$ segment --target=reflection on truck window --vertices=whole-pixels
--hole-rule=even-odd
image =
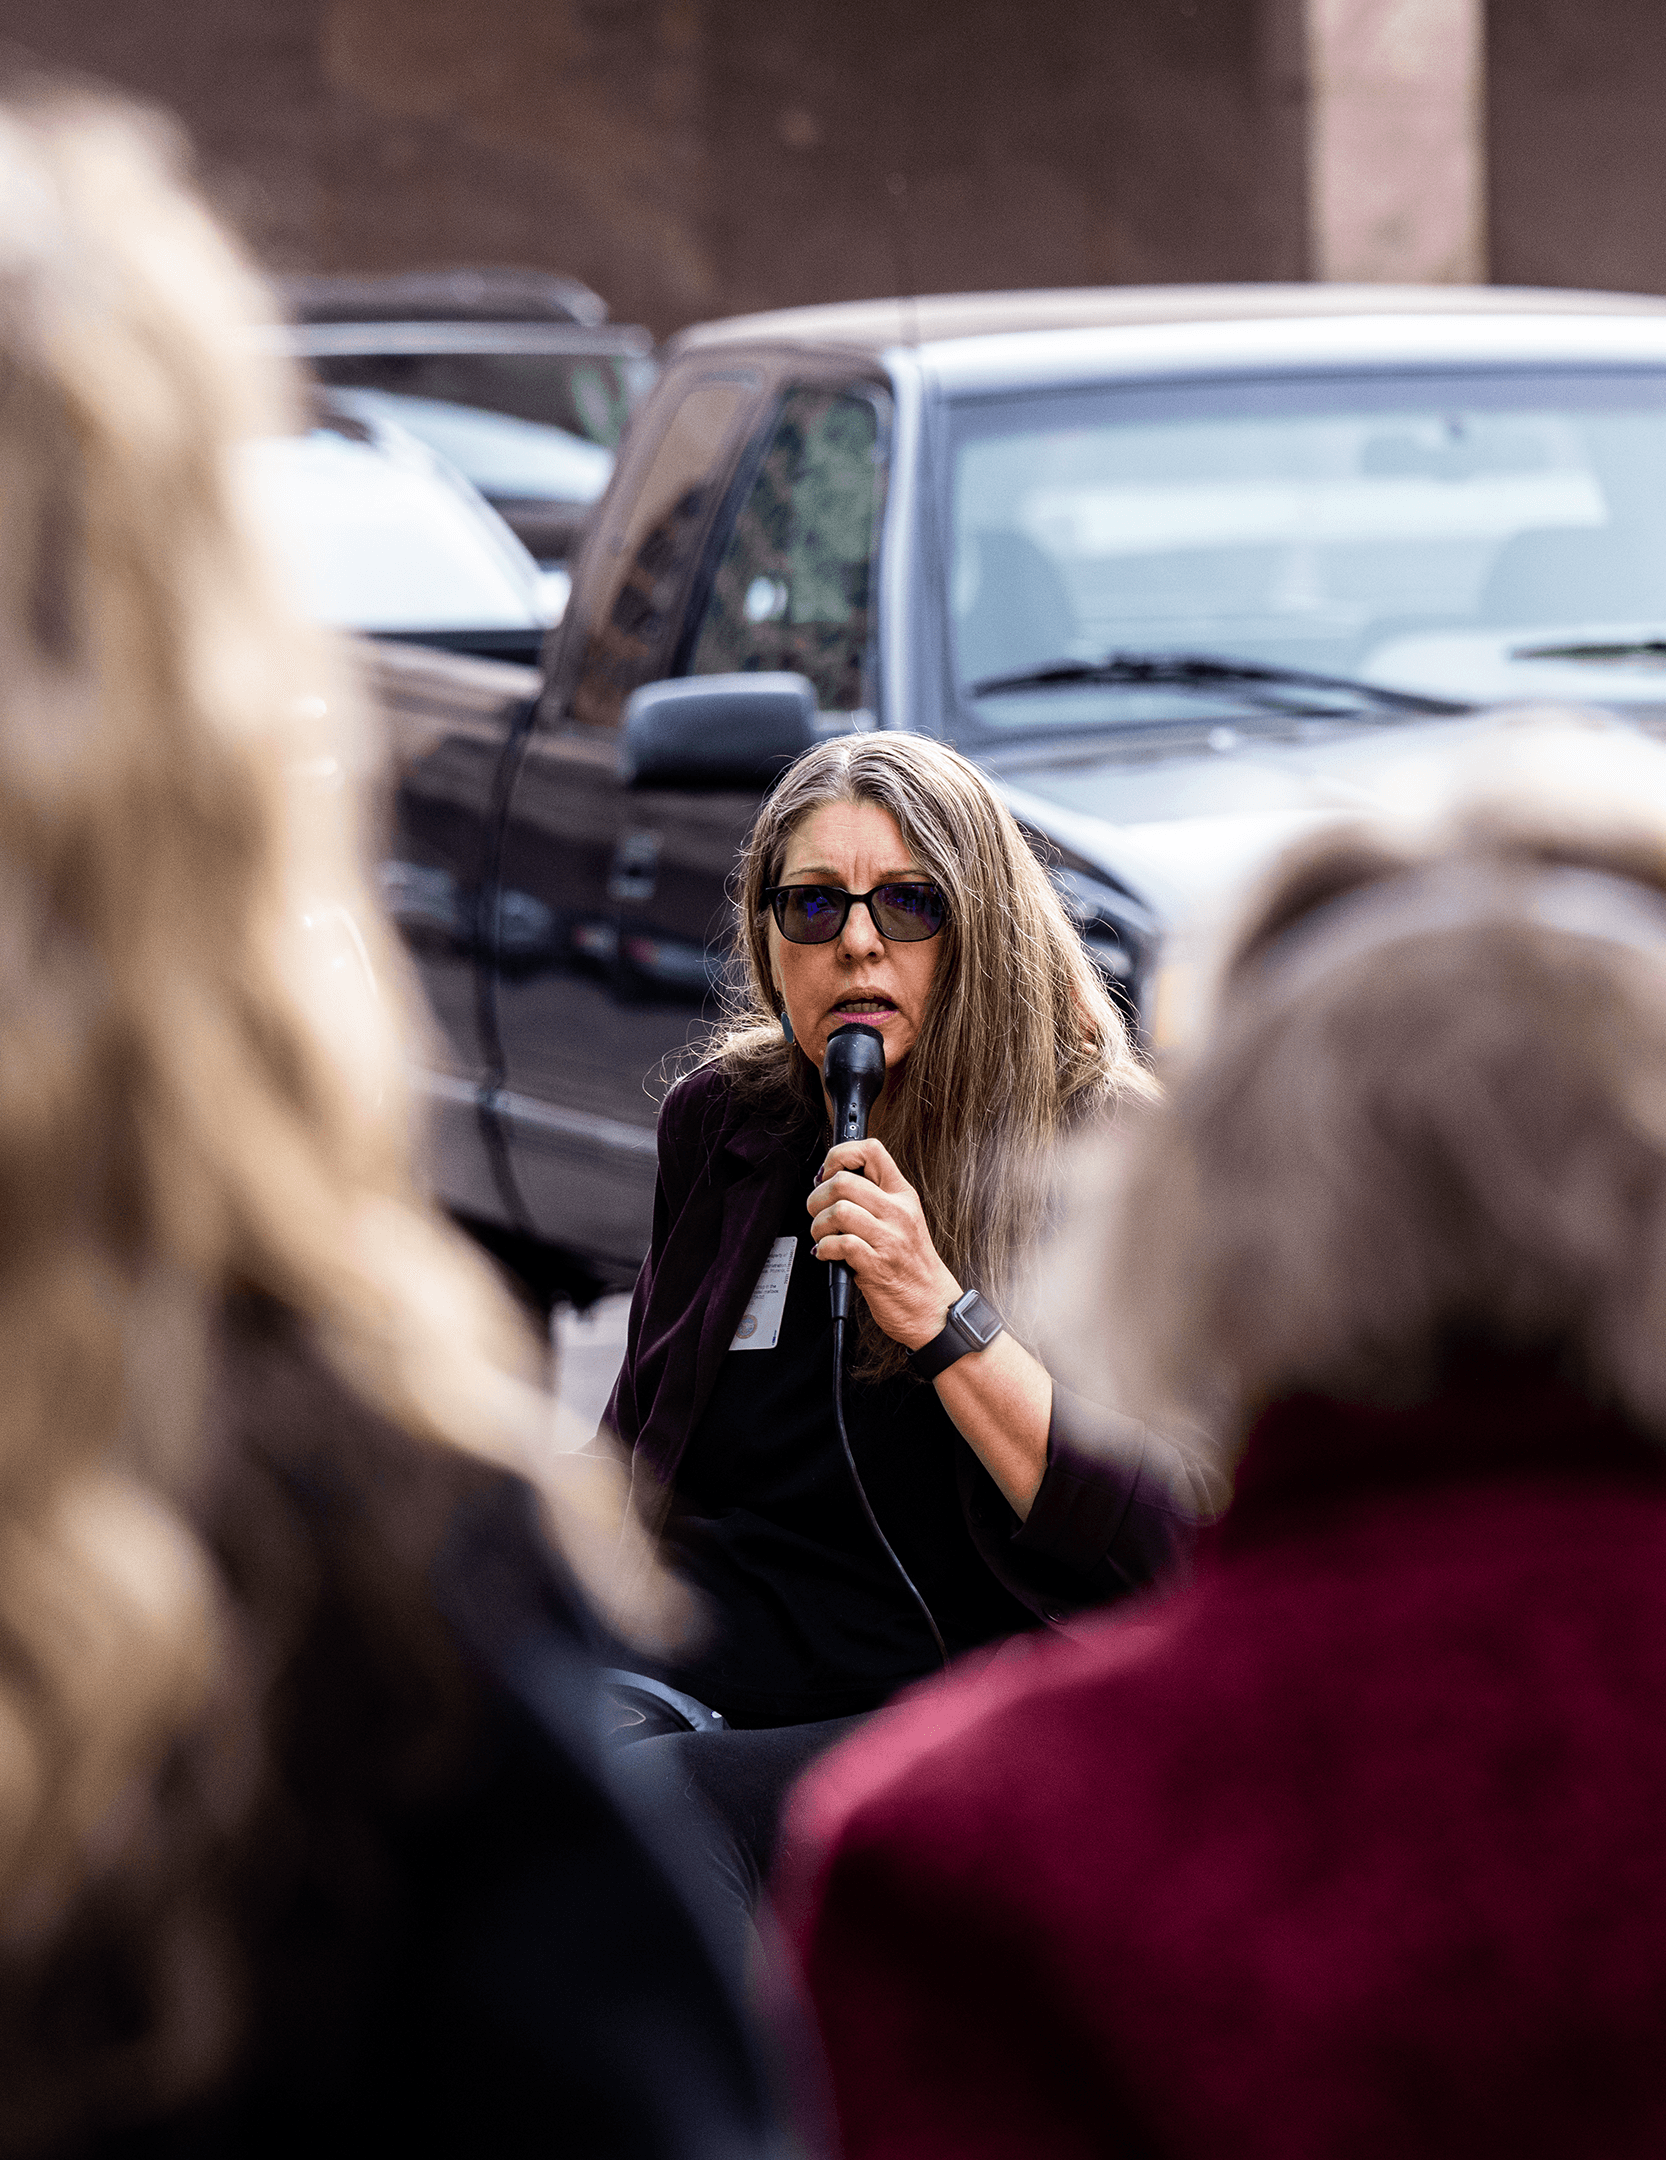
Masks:
[[[1117,651],[1205,653],[1392,681],[1410,659],[1432,668],[1439,640],[1449,684],[1459,645],[1519,629],[1574,636],[1593,625],[1654,625],[1666,620],[1666,398],[1658,377],[1519,369],[1509,371],[1186,385],[985,399],[955,416],[951,598],[957,669],[963,684]],[[1016,725],[1102,715],[1107,694],[1086,689],[1061,696],[1042,690],[979,699],[979,722]]]
[[[647,386],[642,378],[651,368],[635,356],[594,354],[400,351],[317,355],[309,364],[319,380],[330,386],[367,391],[507,416],[612,450],[617,448],[633,404]]]
[[[588,630],[581,670],[572,695],[573,716],[587,726],[616,726],[630,692],[663,673],[669,658],[665,648],[725,477],[736,418],[750,394],[750,383],[733,377],[699,382],[676,405],[631,496],[622,525],[600,535],[601,565],[598,582],[580,595]]]
[[[800,389],[788,394],[763,461],[718,568],[694,649],[691,673],[719,673],[742,670],[793,670],[811,679],[823,710],[849,712],[872,702],[864,679],[872,625],[872,570],[884,485],[878,410],[868,398]]]

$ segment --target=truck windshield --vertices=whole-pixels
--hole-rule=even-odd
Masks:
[[[1208,381],[969,399],[952,410],[950,620],[963,715],[974,729],[1118,723],[1175,694],[1129,679],[1070,679],[1068,663],[1178,653],[1354,677],[1422,693],[1508,696],[1509,663],[1548,635],[1561,650],[1666,635],[1666,371],[1514,369]],[[1055,679],[977,692],[975,686],[1055,669]]]

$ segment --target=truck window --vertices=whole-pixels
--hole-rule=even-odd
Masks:
[[[873,628],[873,564],[885,486],[881,405],[875,396],[799,388],[787,392],[764,456],[715,573],[693,648],[690,673],[791,669],[811,679],[823,711],[850,711],[872,703],[868,658]]]
[[[677,403],[631,493],[622,521],[599,537],[602,553],[601,577],[589,593],[574,596],[583,603],[587,635],[571,702],[572,715],[584,725],[617,726],[625,700],[634,689],[668,671],[667,645],[677,629],[683,593],[726,478],[736,419],[753,394],[752,380],[729,376],[698,381]]]

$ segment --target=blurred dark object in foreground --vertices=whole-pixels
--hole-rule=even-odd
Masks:
[[[628,1816],[607,1781],[592,1623],[540,1529],[531,1489],[463,1453],[415,1440],[353,1399],[279,1307],[243,1302],[224,1325],[193,1521],[225,1584],[233,1652],[221,1698],[157,1781],[139,1842],[160,1862],[142,1875],[118,1866],[88,1882],[41,1968],[13,1959],[0,1983],[0,2151],[59,2150],[68,2123],[99,2153],[579,2152],[589,2160],[720,2160],[769,2152],[763,2072],[720,1969],[735,1958],[679,1890],[674,1825]],[[175,2034],[171,2054],[132,2044],[158,2027]],[[224,2060],[205,2094],[191,2092],[216,2056]]]
[[[1666,1686],[1666,1450],[1527,1367],[1413,1412],[1370,1415],[1315,1401],[1272,1412],[1253,1437],[1221,1543],[1180,1598],[975,1675],[877,1725],[818,1769],[794,1836],[833,1845],[806,1950],[849,2160],[956,2160],[967,2152],[1398,2156],[1589,2151],[1644,2160],[1666,2144],[1657,2019],[1666,1954],[1666,1869],[1658,1835],[1666,1756],[1658,1706]]]

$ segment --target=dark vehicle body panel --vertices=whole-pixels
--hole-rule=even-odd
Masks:
[[[504,748],[522,730],[542,685],[538,671],[489,659],[390,640],[364,641],[361,646],[367,688],[379,710],[384,734],[387,794],[381,810],[378,871],[382,898],[417,967],[435,1021],[420,1079],[428,1100],[437,1178],[457,1210],[490,1222],[508,1212],[507,1185],[496,1159],[495,1132],[479,1108],[500,1067],[490,1001],[490,974],[480,964],[493,939],[481,916],[495,885],[493,857],[507,775]]]

